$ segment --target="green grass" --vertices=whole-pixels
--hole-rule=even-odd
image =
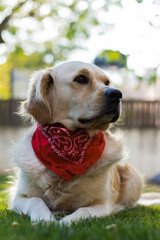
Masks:
[[[53,223],[47,226],[41,223],[33,226],[30,221],[28,217],[18,215],[12,211],[7,209],[7,197],[6,193],[0,192],[0,240],[43,240],[41,239],[50,240],[68,240],[66,239],[75,240],[104,240],[102,239],[111,240],[160,240],[160,208],[156,207],[152,208],[139,206],[135,208],[123,211],[113,216],[101,218],[102,219],[91,219],[83,220],[77,224],[73,223],[70,227],[63,226],[65,227],[55,226]],[[0,190],[6,189],[7,185],[5,182],[7,179],[7,177],[0,176]],[[112,224],[116,224],[118,227],[108,229],[106,227]],[[12,223],[17,221],[17,224]]]

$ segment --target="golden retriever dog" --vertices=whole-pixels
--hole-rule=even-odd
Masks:
[[[17,188],[12,204],[13,210],[18,213],[28,215],[32,221],[56,221],[55,216],[56,213],[65,213],[65,216],[58,223],[70,225],[74,221],[93,217],[102,217],[116,213],[121,210],[135,206],[140,196],[142,187],[142,179],[140,174],[131,166],[125,163],[126,153],[122,134],[111,133],[109,129],[111,123],[116,121],[119,117],[120,113],[120,101],[122,97],[122,93],[118,90],[110,87],[110,81],[101,69],[94,65],[77,61],[65,62],[55,67],[37,72],[30,81],[28,99],[22,104],[21,109],[24,115],[29,115],[33,120],[33,126],[23,138],[15,150],[13,160],[14,164],[19,167],[20,171]]]

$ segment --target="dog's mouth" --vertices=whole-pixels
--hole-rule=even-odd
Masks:
[[[79,118],[79,122],[84,125],[87,124],[91,123],[97,120],[98,122],[98,120],[102,120],[103,122],[110,123],[116,122],[118,120],[120,113],[120,107],[118,106],[116,107],[115,107],[107,111],[101,112],[101,113],[94,116],[90,118]]]

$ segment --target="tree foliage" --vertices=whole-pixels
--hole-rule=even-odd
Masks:
[[[79,40],[88,39],[92,30],[92,29],[101,26],[100,31],[107,31],[107,24],[101,20],[101,23],[99,20],[98,14],[100,10],[107,11],[110,4],[120,4],[120,0],[108,1],[110,0],[83,0],[79,1],[75,0],[49,0],[45,1],[41,0],[31,0],[27,1],[23,0],[17,0],[15,5],[11,3],[9,4],[4,0],[2,0],[0,11],[0,17],[1,21],[0,28],[0,43],[6,45],[8,53],[12,51],[16,51],[16,47],[21,48],[25,55],[29,55],[35,52],[41,53],[43,55],[55,53],[49,61],[53,63],[57,61],[65,60],[68,56],[70,52],[77,48],[81,48]],[[49,29],[50,34],[49,35],[45,29]]]
[[[10,98],[11,91],[9,90],[11,90],[10,81],[10,74],[12,66],[10,62],[8,62],[6,63],[0,67],[0,99],[6,99]]]
[[[119,67],[125,67],[127,63],[127,59],[126,55],[124,55],[118,51],[108,50],[104,50],[98,55],[97,60],[98,58],[103,60],[105,66],[111,65],[115,65]]]

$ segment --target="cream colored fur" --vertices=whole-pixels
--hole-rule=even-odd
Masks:
[[[72,130],[78,127],[84,127],[92,136],[99,130],[104,131],[105,141],[105,148],[101,156],[98,161],[87,168],[83,175],[78,175],[69,181],[65,181],[43,165],[36,157],[31,145],[31,141],[36,125],[33,126],[27,133],[14,151],[13,163],[20,168],[19,182],[12,204],[14,211],[25,214],[30,216],[31,221],[55,221],[54,213],[63,212],[69,215],[61,219],[60,223],[70,224],[72,221],[76,221],[93,216],[100,217],[116,213],[121,210],[135,205],[140,196],[142,187],[142,180],[140,174],[133,168],[125,163],[126,155],[122,134],[112,134],[108,129],[112,116],[102,116],[85,125],[81,124],[78,119],[84,117],[91,118],[100,112],[98,111],[104,103],[104,91],[109,87],[104,85],[107,79],[102,70],[93,65],[80,62],[67,62],[50,69],[36,73],[31,81],[28,98],[26,102],[22,105],[23,114],[28,114],[38,122],[43,123],[49,123],[60,122]],[[75,77],[80,73],[87,74],[90,80],[89,84],[81,85],[74,81]]]

